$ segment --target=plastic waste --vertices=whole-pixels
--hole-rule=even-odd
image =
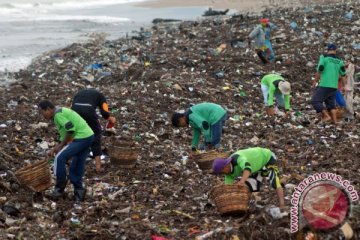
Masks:
[[[235,39],[231,41],[230,44],[233,48],[245,48],[247,47],[247,43],[241,39]]]
[[[214,75],[216,79],[220,79],[224,77],[225,75],[224,71],[216,71],[214,74]]]
[[[110,72],[100,72],[100,74],[99,72],[100,76],[110,76],[113,74]]]
[[[106,126],[106,127],[104,128],[109,129],[113,128],[115,124],[109,121],[107,121]]]
[[[355,50],[360,50],[360,43],[353,43],[352,46]]]
[[[142,139],[140,135],[135,135],[133,138],[133,140],[138,142],[142,140],[140,139]]]
[[[80,220],[79,219],[75,217],[71,217],[70,222],[70,226],[73,227],[79,227],[80,225]]]
[[[170,239],[161,236],[153,235],[151,236],[151,240],[168,240]]]
[[[286,216],[289,214],[286,212],[281,212],[280,208],[278,207],[273,207],[268,209],[268,213],[275,219],[281,219],[281,218]]]
[[[294,30],[297,30],[298,28],[298,26],[296,22],[291,22],[290,24],[290,28]]]
[[[221,228],[216,228],[215,230],[209,231],[209,232],[202,235],[196,237],[195,240],[199,240],[212,239],[213,235],[217,233],[218,233],[222,232],[221,233],[225,232],[226,233],[231,232],[233,228],[229,227],[231,228],[224,228],[226,229],[219,227]]]
[[[7,214],[11,216],[15,216],[15,217],[19,215],[20,213],[19,209],[14,206],[13,205],[13,204],[4,203],[6,204],[3,207],[3,211]]]
[[[352,20],[353,16],[353,10],[350,10],[350,11],[346,13],[344,17],[346,18],[344,19],[351,20]]]
[[[103,68],[103,64],[99,63],[96,63],[89,65],[84,68],[87,70],[95,70]]]

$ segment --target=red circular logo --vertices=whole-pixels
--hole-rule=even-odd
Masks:
[[[315,229],[322,230],[328,230],[340,226],[344,222],[348,215],[350,208],[350,202],[348,197],[346,193],[340,188],[330,183],[321,183],[310,188],[304,195],[302,201],[301,209],[304,217],[309,224]]]

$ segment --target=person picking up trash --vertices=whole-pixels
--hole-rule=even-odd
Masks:
[[[255,44],[256,52],[259,57],[264,64],[268,63],[274,60],[274,54],[270,40],[270,34],[269,19],[264,18],[260,20],[260,24],[254,28],[252,32],[250,33],[248,37],[248,42],[250,46],[251,44],[251,40],[253,39],[255,40]]]
[[[278,105],[285,109],[285,117],[287,117],[290,109],[290,101],[291,85],[287,80],[286,82],[281,75],[277,74],[266,74],[261,80],[261,89],[262,91],[267,114],[271,116],[275,114],[274,101],[274,95]]]
[[[91,128],[95,134],[95,138],[91,148],[95,161],[96,172],[101,172],[101,153],[102,155],[101,145],[102,129],[96,111],[97,108],[99,108],[101,114],[104,119],[108,120],[108,125],[114,125],[116,121],[115,117],[111,116],[107,102],[105,96],[100,92],[95,89],[86,89],[80,91],[75,95],[73,100],[71,109],[77,112],[87,123]]]
[[[49,100],[43,100],[38,105],[40,112],[44,117],[45,119],[49,120],[53,119],[60,136],[60,142],[48,152],[48,156],[52,158],[55,154],[54,165],[54,173],[56,177],[56,182],[54,190],[49,196],[53,198],[58,199],[63,196],[67,183],[66,162],[72,158],[69,170],[69,178],[74,187],[74,192],[75,202],[78,203],[84,201],[85,193],[85,189],[82,183],[82,179],[85,171],[85,165],[86,159],[89,153],[89,149],[94,139],[94,134],[92,130],[81,116],[71,109],[62,107],[55,107]]]
[[[276,166],[277,160],[273,152],[265,148],[255,147],[236,151],[228,158],[218,158],[213,161],[212,169],[214,174],[225,174],[225,184],[234,184],[236,177],[242,177],[238,183],[241,186],[247,186],[251,192],[259,192],[264,176],[268,179],[271,187],[276,190],[280,208],[284,208],[284,194],[283,189],[280,183],[278,166]]]
[[[338,123],[335,106],[336,94],[337,92],[339,79],[341,80],[345,79],[338,76],[346,76],[346,71],[343,60],[342,60],[336,55],[337,51],[337,46],[334,44],[329,44],[327,48],[327,53],[320,56],[319,62],[317,67],[317,71],[313,85],[314,88],[317,84],[320,79],[319,85],[316,89],[312,97],[311,102],[316,112],[319,116],[319,120],[326,122],[331,121],[335,124]],[[341,86],[346,86],[343,82]],[[324,109],[324,102],[326,107]]]
[[[186,127],[190,125],[192,129],[192,141],[191,145],[193,153],[197,151],[200,139],[201,134],[204,135],[206,147],[209,149],[216,148],[220,147],[221,138],[224,124],[227,118],[227,113],[225,109],[221,106],[217,104],[213,103],[204,102],[193,106],[184,113],[174,113],[172,117],[172,125],[175,127]]]

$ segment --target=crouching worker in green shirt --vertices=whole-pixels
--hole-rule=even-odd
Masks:
[[[50,197],[57,199],[63,196],[67,182],[66,169],[66,162],[71,158],[71,163],[69,171],[69,178],[74,187],[74,192],[75,202],[78,203],[83,201],[85,196],[85,190],[82,183],[82,179],[84,174],[86,159],[89,153],[89,148],[92,144],[94,137],[94,133],[83,118],[81,118],[79,114],[72,110],[67,108],[56,108],[51,102],[44,100],[39,103],[40,113],[48,120],[53,119],[60,136],[60,140],[61,142],[48,152],[48,156],[52,158],[55,154],[54,165],[54,173],[56,177],[56,182],[54,190],[50,195]]]
[[[265,148],[256,147],[237,151],[228,158],[218,158],[214,160],[212,167],[214,174],[225,174],[225,184],[233,184],[236,177],[242,177],[238,184],[241,186],[247,185],[251,192],[259,192],[263,178],[266,177],[269,181],[271,187],[276,190],[280,208],[284,208],[284,196],[283,189],[280,183],[278,167],[275,165],[277,161],[275,155],[270,150]]]
[[[220,143],[222,134],[222,130],[224,125],[227,118],[227,113],[225,109],[217,104],[204,102],[193,106],[184,113],[174,113],[172,117],[172,125],[175,127],[187,127],[189,124],[192,128],[192,132],[193,136],[192,141],[192,151],[194,152],[197,150],[200,139],[201,134],[203,134],[205,139],[205,143],[208,149],[220,147]]]
[[[290,109],[290,98],[291,86],[289,82],[284,80],[282,76],[278,74],[266,74],[261,80],[261,88],[263,95],[267,114],[271,116],[275,114],[274,105],[274,97],[276,98],[277,104],[285,109],[285,117],[287,117]]]

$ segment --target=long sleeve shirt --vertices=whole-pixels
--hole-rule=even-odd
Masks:
[[[255,47],[259,49],[265,47],[265,36],[266,38],[264,27],[263,29],[262,25],[257,25],[249,35],[249,39],[250,38],[255,40]]]
[[[193,138],[192,141],[192,147],[196,147],[198,146],[201,134],[203,134],[205,139],[206,144],[211,142],[211,126],[216,123],[226,114],[226,110],[218,104],[204,102],[191,107],[187,114],[188,121],[192,129]]]
[[[95,114],[96,108],[99,108],[102,116],[105,119],[109,118],[110,114],[108,106],[106,99],[104,95],[98,91],[94,89],[86,89],[78,92],[74,97],[72,105],[74,106],[78,106],[91,107]]]
[[[231,155],[232,161],[233,169],[232,173],[225,175],[225,184],[233,184],[236,177],[242,176],[244,170],[248,170],[252,174],[253,174],[263,169],[267,164],[271,158],[272,153],[269,149],[257,147],[253,147],[255,148],[250,148],[238,151]]]
[[[268,101],[268,106],[273,106],[274,102],[274,96],[276,91],[278,91],[280,94],[280,90],[278,89],[278,85],[279,81],[284,81],[284,78],[281,76],[277,74],[266,74],[261,80],[261,85],[263,85],[267,86],[269,90]],[[283,95],[284,99],[284,104],[285,110],[289,110],[290,108],[290,95]]]

